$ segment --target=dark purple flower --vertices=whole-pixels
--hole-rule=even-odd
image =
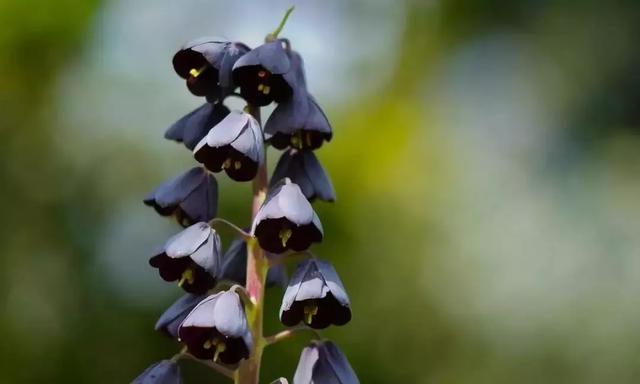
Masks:
[[[283,41],[277,40],[268,42],[250,51],[240,58],[233,67],[233,75],[234,83],[240,87],[241,96],[251,104],[264,107],[273,101],[281,102],[289,98],[292,92],[293,84],[284,76],[292,69],[289,55],[283,46]]]
[[[149,367],[133,380],[132,384],[181,384],[182,380],[180,374],[180,370],[176,362],[169,360],[162,360],[162,361],[155,363]]]
[[[323,237],[322,226],[318,217],[298,186],[286,177],[271,189],[253,222],[251,234],[257,238],[261,248],[268,252],[279,254],[289,249],[296,251],[306,250],[312,243],[321,241]]]
[[[221,248],[219,234],[205,222],[200,222],[191,226],[169,239],[162,250],[149,260],[150,265],[159,269],[160,276],[166,281],[178,281],[179,286],[189,293],[202,294],[214,286],[220,269]]]
[[[184,45],[173,57],[173,66],[177,74],[186,80],[188,89],[196,96],[207,96],[209,100],[221,98],[235,88],[232,79],[231,71],[236,61],[250,49],[240,42],[230,42],[219,39],[206,37],[195,40]]]
[[[249,113],[233,111],[218,124],[211,129],[208,133],[196,146],[194,150],[194,156],[197,161],[204,164],[206,168],[213,172],[219,172],[224,169],[229,177],[237,181],[248,181],[254,178],[260,165],[264,159],[264,148],[262,132],[259,124]]]
[[[206,297],[202,295],[185,294],[175,302],[160,316],[155,325],[155,330],[162,332],[168,336],[174,338],[178,338],[178,328],[189,312],[201,301]]]
[[[224,255],[222,260],[221,275],[220,279],[226,279],[244,285],[246,280],[247,258],[247,246],[245,241],[240,238],[236,238],[230,245]],[[287,280],[286,270],[283,264],[279,264],[269,268],[266,280],[267,286],[272,286],[277,285],[285,288]]]
[[[302,322],[313,328],[320,329],[325,328],[331,324],[338,325],[343,325],[350,321],[351,317],[350,302],[343,285],[334,268],[327,262],[312,258],[299,264],[290,281],[284,295],[280,310],[280,320],[284,325],[293,326]]]
[[[217,206],[217,183],[214,177],[201,167],[194,167],[188,171],[163,183],[153,191],[143,200],[146,205],[153,207],[161,216],[174,216],[181,225],[185,227],[200,221],[209,221],[216,216]]]
[[[335,192],[329,177],[321,165],[314,153],[310,151],[302,151],[292,148],[282,153],[271,178],[272,184],[286,177],[290,178],[292,182],[298,185],[307,199],[312,202],[315,198],[326,201],[335,201]]]
[[[345,356],[333,342],[327,340],[325,341],[314,341],[308,346],[303,349],[293,380],[293,384],[312,384],[316,383],[329,384],[357,384],[360,382]]]
[[[184,116],[173,124],[165,133],[164,138],[179,142],[183,142],[188,149],[192,150],[203,137],[208,133],[210,129],[224,119],[230,112],[228,108],[221,103],[206,103]]]
[[[197,358],[202,359],[217,361],[230,365],[237,364],[242,358],[248,358],[252,347],[252,337],[248,327],[243,305],[237,293],[233,291],[225,291],[209,296],[197,305],[186,317],[178,331],[180,339],[187,347],[190,353]]]

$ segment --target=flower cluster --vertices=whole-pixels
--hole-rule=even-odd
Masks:
[[[165,138],[183,143],[201,165],[161,184],[143,200],[161,215],[173,217],[184,229],[168,239],[151,257],[149,263],[165,281],[176,283],[185,293],[160,316],[154,328],[183,344],[182,350],[171,359],[155,363],[135,379],[134,383],[182,383],[178,362],[183,358],[191,358],[241,383],[257,383],[262,349],[301,330],[311,331],[317,337],[303,351],[293,378],[293,383],[357,383],[358,379],[342,352],[331,342],[320,337],[318,330],[333,325],[344,325],[351,320],[350,300],[336,270],[328,261],[319,259],[308,250],[312,245],[322,241],[324,236],[322,224],[311,203],[315,200],[335,201],[335,193],[329,177],[313,152],[332,139],[332,128],[326,116],[307,88],[303,59],[286,38],[277,38],[292,8],[275,31],[268,35],[263,44],[251,49],[246,44],[213,38],[202,38],[186,44],[173,56],[173,67],[193,95],[206,97],[206,103],[177,121],[165,132]],[[247,231],[217,216],[218,189],[214,174],[223,172],[232,180],[253,183],[253,209],[251,222]],[[264,289],[269,286],[286,287],[280,309],[280,322],[288,328],[272,336],[263,337],[262,320]],[[221,239],[216,229],[219,224],[228,225],[240,235],[222,252]],[[268,182],[265,151],[268,145],[283,152]],[[248,105],[243,111],[231,111],[223,104],[228,96],[240,96]],[[259,108],[273,102],[277,105],[262,127]],[[287,282],[285,264],[294,258],[303,258]],[[286,383],[285,377],[274,382]]]

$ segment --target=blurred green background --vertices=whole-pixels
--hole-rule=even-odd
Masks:
[[[640,1],[364,1],[320,1],[300,1],[283,34],[305,58],[310,87],[334,124],[334,140],[317,152],[335,182],[338,198],[336,204],[315,203],[327,236],[315,253],[334,262],[351,296],[354,315],[351,324],[325,332],[345,351],[363,383],[635,383],[640,381],[640,305]],[[2,244],[0,378],[1,383],[126,383],[152,362],[174,354],[178,345],[152,330],[158,315],[181,294],[175,285],[162,283],[147,261],[151,251],[179,228],[140,203],[143,196],[162,181],[194,163],[187,149],[161,138],[167,126],[202,102],[189,94],[169,63],[180,44],[201,35],[219,35],[255,46],[275,26],[290,2],[187,0],[0,0],[0,197],[4,202],[0,238]],[[266,350],[262,380],[292,377],[306,334]],[[220,216],[248,226],[250,186],[220,177]],[[188,361],[183,365],[188,384],[227,381]],[[267,334],[278,330],[277,310],[282,292],[275,288],[268,296]]]

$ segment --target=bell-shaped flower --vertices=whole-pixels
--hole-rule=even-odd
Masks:
[[[206,297],[202,295],[185,294],[175,302],[160,316],[155,325],[155,330],[163,333],[170,337],[174,338],[178,338],[178,329],[181,323],[196,305]]]
[[[292,148],[282,153],[271,178],[272,182],[280,180],[286,177],[290,178],[292,182],[298,185],[304,195],[310,202],[316,198],[326,201],[335,201],[335,192],[329,177],[321,165],[314,153],[310,151],[302,151]]]
[[[276,40],[264,44],[250,51],[241,57],[235,64],[233,68],[233,75],[234,83],[240,87],[240,95],[249,103],[258,106],[265,106],[273,101],[281,102],[289,98],[292,92],[293,84],[284,76],[292,69],[289,55],[283,46],[283,40]]]
[[[350,301],[342,283],[332,265],[327,262],[312,258],[300,263],[290,280],[284,295],[280,310],[280,321],[287,326],[293,326],[301,322],[313,328],[322,329],[332,324],[337,325],[343,325],[350,321],[351,317]]]
[[[183,143],[188,149],[192,150],[203,137],[208,133],[210,129],[224,119],[230,112],[228,108],[221,103],[206,103],[184,116],[173,124],[165,133],[164,138]]]
[[[195,40],[184,45],[173,57],[173,67],[177,74],[186,80],[187,87],[195,96],[206,96],[210,99],[222,98],[235,87],[232,80],[232,70],[235,63],[242,55],[249,51],[249,47],[240,42],[229,42],[221,39],[206,37]]]
[[[221,275],[220,279],[228,280],[244,285],[246,281],[247,257],[247,246],[245,240],[238,238],[233,240],[222,259]],[[287,279],[286,270],[283,264],[279,264],[270,267],[267,274],[266,281],[267,286],[275,286],[286,287],[287,283]]]
[[[271,188],[264,202],[254,218],[251,234],[256,237],[261,248],[268,252],[279,254],[287,250],[302,251],[307,249],[312,243],[321,241],[323,237],[323,230],[320,220],[298,185],[292,183],[290,179],[285,178]]]
[[[176,362],[169,360],[162,360],[162,361],[155,363],[149,367],[133,380],[131,384],[182,384],[182,379],[180,373],[180,369]]]
[[[194,156],[197,161],[204,164],[206,168],[213,172],[219,172],[224,169],[228,176],[237,181],[249,181],[255,177],[259,167],[264,160],[264,146],[262,133],[259,123],[248,113],[236,111],[232,111],[228,116],[210,130],[206,136],[197,144],[194,150]]]
[[[191,226],[169,239],[161,251],[149,260],[150,265],[158,269],[161,277],[166,281],[178,281],[178,285],[190,293],[201,294],[214,287],[220,268],[221,248],[219,234],[204,221]]]
[[[174,216],[181,225],[185,227],[200,221],[209,221],[216,216],[217,208],[217,183],[214,177],[201,167],[194,167],[188,171],[163,183],[153,191],[143,200],[145,204],[154,208],[161,216]]]
[[[232,365],[238,363],[241,359],[249,357],[252,346],[252,337],[247,322],[243,305],[238,294],[233,290],[221,292],[209,296],[197,305],[186,317],[178,331],[180,340],[187,346],[189,352],[197,358]]]
[[[279,103],[265,123],[264,130],[269,142],[277,149],[284,149],[288,147],[313,150],[319,148],[324,141],[330,141],[332,137],[332,128],[326,116],[315,100],[307,91],[304,70],[304,66],[301,56],[295,52],[290,51],[291,69],[284,77],[293,85],[291,97]]]
[[[358,384],[359,380],[344,354],[339,349],[335,344],[327,340],[325,341],[314,341],[308,346],[303,349],[293,379],[293,384],[312,384],[316,383],[329,384]]]

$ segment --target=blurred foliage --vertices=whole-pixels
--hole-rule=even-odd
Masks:
[[[595,297],[593,306],[579,307],[575,317],[539,312],[552,319],[550,328],[538,328],[522,319],[523,331],[491,328],[492,315],[469,301],[441,304],[486,288],[465,280],[479,265],[462,265],[461,280],[452,279],[459,245],[476,241],[468,227],[452,232],[447,224],[468,207],[456,200],[465,180],[479,177],[461,164],[469,148],[458,144],[440,110],[446,100],[437,90],[454,52],[484,36],[508,33],[551,58],[558,74],[540,85],[550,112],[562,116],[540,152],[534,153],[530,173],[550,173],[526,185],[550,184],[566,196],[556,208],[601,223],[601,230],[586,229],[587,234],[608,230],[607,216],[622,218],[598,260],[611,269],[616,261],[608,257],[637,222],[639,117],[640,2],[472,1],[406,1],[402,37],[387,53],[395,59],[393,72],[380,91],[342,105],[332,105],[329,111],[336,133],[335,140],[317,153],[332,176],[339,197],[336,205],[316,204],[328,240],[317,248],[318,254],[333,261],[352,298],[355,319],[347,326],[326,331],[345,351],[363,383],[439,382],[454,383],[569,383],[636,382],[640,380],[638,314],[608,318],[606,298]],[[127,382],[154,361],[174,354],[177,345],[152,331],[156,317],[179,293],[166,287],[155,299],[145,290],[138,293],[150,301],[146,306],[133,305],[114,285],[97,258],[114,228],[130,237],[143,236],[153,229],[174,230],[146,224],[160,219],[137,203],[145,193],[169,174],[190,164],[189,153],[169,143],[158,149],[164,127],[156,127],[155,145],[115,135],[90,136],[97,131],[61,127],[54,88],[61,73],[74,67],[87,46],[102,3],[88,0],[0,0],[0,195],[5,203],[0,238],[3,249],[1,277],[4,337],[0,352],[3,383],[77,382],[96,383]],[[285,375],[291,377],[307,335],[299,335],[293,341],[268,348],[264,359],[263,381]],[[247,225],[249,191],[245,186],[221,182],[221,215]],[[188,361],[184,364],[188,383],[225,382]],[[123,271],[146,264],[144,249],[135,249],[118,259]],[[125,209],[143,213],[139,222],[114,224]],[[277,312],[281,293],[274,289],[266,297],[272,314]],[[597,336],[589,334],[589,322],[608,322]],[[596,274],[590,282],[594,289],[613,283]],[[267,333],[280,329],[275,315],[266,324]],[[349,9],[355,19],[366,2],[358,2]],[[473,198],[484,203],[483,190],[471,190]],[[493,217],[482,216],[477,231]],[[537,60],[530,75],[536,83]],[[546,275],[541,275],[537,285],[544,287]],[[116,256],[127,247],[113,248]],[[510,158],[517,167],[522,158]],[[589,337],[595,344],[580,344]],[[632,255],[637,249],[620,251]],[[542,187],[531,193],[544,194]]]

